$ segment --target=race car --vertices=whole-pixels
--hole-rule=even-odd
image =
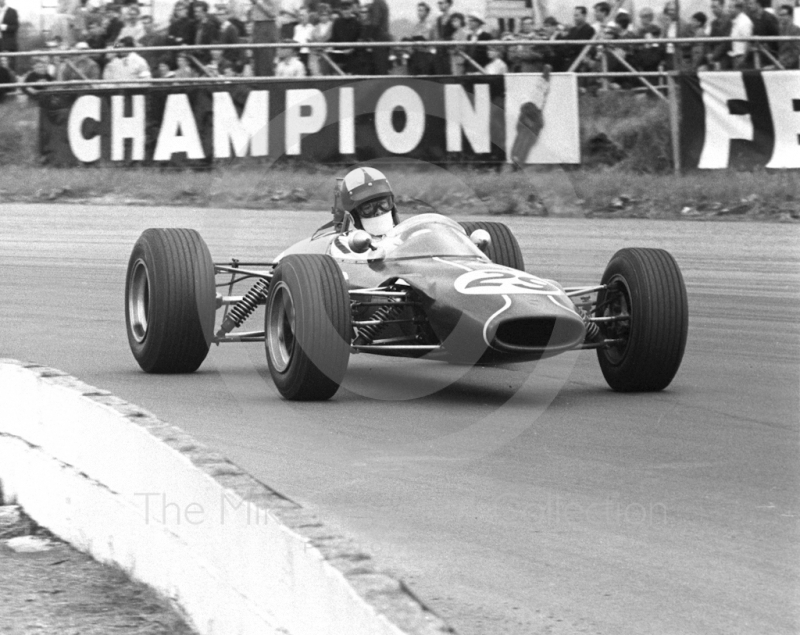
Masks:
[[[599,284],[568,288],[525,271],[520,245],[508,227],[500,222],[457,221],[442,215],[426,212],[401,221],[378,243],[368,232],[332,222],[271,260],[260,262],[214,262],[203,238],[194,229],[147,229],[135,243],[127,269],[125,309],[128,340],[136,361],[147,373],[190,373],[200,368],[212,345],[234,342],[264,342],[269,372],[280,394],[288,400],[323,400],[331,398],[341,386],[351,354],[389,355],[472,364],[504,364],[536,360],[580,349],[595,349],[607,384],[616,391],[660,391],[668,386],[680,367],[689,328],[687,293],[679,266],[671,255],[662,249],[624,248],[611,257]],[[240,328],[260,304],[265,306],[263,330],[244,330]]]

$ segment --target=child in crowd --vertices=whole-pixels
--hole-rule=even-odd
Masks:
[[[491,46],[486,50],[490,61],[484,68],[485,72],[490,75],[501,74],[506,74],[508,70],[507,64],[502,60],[503,52],[502,47]]]
[[[278,77],[306,77],[306,68],[300,60],[297,51],[294,47],[286,47],[278,50],[278,61],[275,74]],[[284,43],[296,44],[293,40],[285,40]]]

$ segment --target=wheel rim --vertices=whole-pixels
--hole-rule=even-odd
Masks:
[[[135,340],[140,343],[146,338],[148,330],[148,321],[150,301],[150,287],[149,272],[143,260],[139,259],[134,265],[131,273],[128,300],[128,310],[131,334]]]
[[[270,289],[271,300],[267,317],[267,344],[268,352],[274,368],[279,372],[285,372],[291,362],[294,353],[296,340],[295,335],[295,310],[291,293],[285,284],[279,282],[275,287]]]
[[[608,304],[603,309],[602,317],[628,318],[624,320],[607,323],[604,334],[607,339],[623,340],[610,345],[604,350],[608,361],[615,365],[621,363],[627,353],[632,323],[630,292],[626,282],[621,276],[615,275],[608,281],[608,291],[605,299]]]

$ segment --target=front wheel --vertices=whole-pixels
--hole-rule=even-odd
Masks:
[[[460,223],[468,235],[478,229],[486,230],[492,240],[486,254],[493,263],[523,271],[525,270],[523,256],[517,240],[511,230],[503,223],[488,221],[465,221]]]
[[[680,270],[672,255],[663,249],[627,248],[617,252],[610,261],[601,281],[608,288],[598,293],[595,317],[603,318],[599,323],[603,336],[614,343],[597,350],[600,367],[609,386],[616,391],[660,391],[669,385],[680,367],[686,344],[688,329],[688,304],[685,284]]]
[[[198,232],[190,229],[169,228],[165,229],[146,229],[136,242],[130,257],[126,275],[125,304],[126,325],[130,348],[136,360],[144,371],[152,373],[187,373],[195,371],[201,365],[208,353],[212,336],[216,309],[214,267],[207,245]]]
[[[285,256],[277,267],[270,284],[265,315],[266,353],[271,376],[280,394],[286,399],[302,401],[329,399],[335,394],[343,380],[349,360],[352,332],[349,293],[342,272],[335,260],[327,255],[308,254]]]

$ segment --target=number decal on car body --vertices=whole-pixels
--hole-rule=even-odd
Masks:
[[[561,293],[560,289],[550,282],[524,272],[517,272],[494,270],[476,270],[461,275],[454,281],[454,288],[460,293],[470,295],[495,295],[518,294],[557,295]]]

